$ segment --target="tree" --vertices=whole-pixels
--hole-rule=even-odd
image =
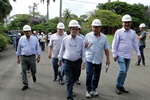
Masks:
[[[96,19],[96,18],[101,20],[103,28],[103,33],[112,34],[114,31],[115,30],[120,27],[121,27],[121,17],[123,17],[119,15],[112,12],[108,10],[103,10],[97,9],[99,10],[96,10],[91,14],[86,22],[83,26],[84,28],[83,29],[85,32],[86,33],[90,31],[91,29],[91,24],[94,19]]]
[[[125,14],[130,14],[133,20],[132,27],[133,28],[138,27],[140,23],[144,23],[142,22],[146,23],[148,21],[144,18],[150,17],[150,15],[149,17],[146,13],[148,9],[148,7],[143,5],[144,4],[128,4],[125,2],[116,1],[114,2],[108,2],[104,4],[98,4],[97,8],[99,9],[108,10],[109,10],[117,14],[119,14],[123,16]]]
[[[13,20],[9,23],[11,24],[7,24],[9,25],[7,26],[9,30],[22,30],[22,28],[24,25],[29,23],[29,22],[32,18],[32,16],[27,14],[17,14],[15,15],[11,17],[10,16],[10,20]]]
[[[47,0],[47,22],[49,19],[49,10],[50,0]],[[45,0],[41,0],[41,1],[43,4]],[[55,0],[52,1],[55,2]]]
[[[3,20],[3,18],[4,18],[11,12],[12,8],[12,6],[10,4],[9,0],[0,0],[0,22],[4,21]]]

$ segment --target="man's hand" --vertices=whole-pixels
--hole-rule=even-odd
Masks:
[[[20,59],[18,57],[17,62],[19,65],[20,63]]]
[[[106,61],[106,65],[110,65],[110,60],[108,58]]]
[[[61,66],[61,62],[62,61],[58,60],[58,65]]]
[[[82,63],[82,70],[84,70],[86,65],[84,64],[86,63]]]
[[[114,61],[116,62],[117,58],[118,57],[114,57]]]
[[[51,59],[52,56],[50,52],[48,55],[49,60],[50,59]]]
[[[40,56],[38,56],[36,60],[37,60],[37,63],[41,62],[40,61]]]
[[[84,48],[88,47],[89,43],[84,43]]]
[[[139,59],[141,59],[141,56],[139,55],[136,57]]]

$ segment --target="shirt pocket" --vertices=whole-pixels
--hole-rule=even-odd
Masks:
[[[35,50],[35,46],[32,42],[30,45],[30,49],[33,50]]]

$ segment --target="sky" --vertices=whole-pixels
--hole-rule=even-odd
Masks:
[[[73,13],[79,17],[81,15],[88,13],[90,11],[95,10],[97,5],[99,4],[97,3],[105,3],[109,1],[107,0],[62,0],[62,13],[66,8],[68,9]],[[38,7],[36,11],[39,12],[40,12],[41,15],[46,15],[47,9],[46,11],[47,7],[46,9],[46,3],[43,4],[39,2],[42,0],[16,0],[16,2],[13,2],[13,0],[10,0],[11,6],[12,4],[13,9],[10,14],[10,16],[17,14],[29,14],[29,6],[33,6],[33,3],[37,3],[38,5]],[[49,7],[49,18],[59,17],[59,12],[60,0],[56,0],[54,4],[53,0],[49,0],[51,1]],[[149,0],[119,0],[125,2],[132,4],[136,3],[140,3],[146,5],[146,6],[150,6],[150,4]],[[113,1],[118,1],[116,0],[110,0]]]

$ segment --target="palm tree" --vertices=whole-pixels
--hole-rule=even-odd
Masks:
[[[2,19],[4,18],[11,12],[12,8],[11,4],[10,4],[9,0],[0,0],[0,21],[4,20]]]
[[[47,0],[47,22],[49,18],[49,10],[50,0]],[[41,1],[43,4],[45,0],[41,0]],[[55,0],[52,1],[55,2]]]
[[[63,15],[64,23],[67,24],[68,24],[69,20],[73,17],[72,16],[70,9],[68,9],[66,8],[63,12],[62,17]]]

